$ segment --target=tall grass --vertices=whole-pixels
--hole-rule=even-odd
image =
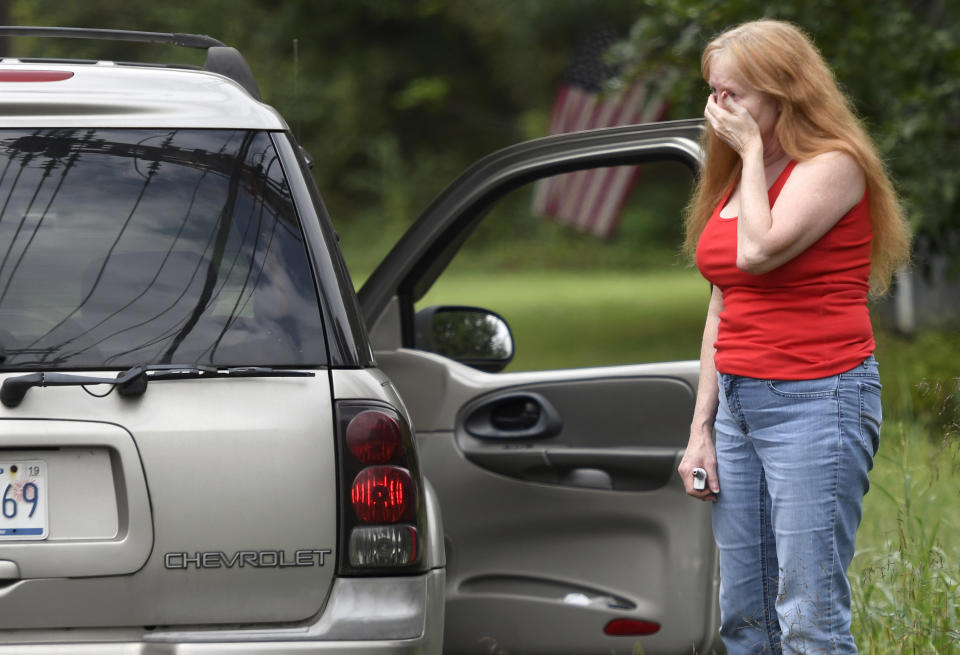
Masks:
[[[884,411],[892,416],[885,420],[880,450],[871,477],[871,489],[864,501],[864,520],[859,532],[857,552],[850,573],[854,609],[852,629],[862,654],[871,655],[960,653],[960,483],[956,474],[960,473],[960,414],[955,393],[958,374],[957,351],[944,346],[958,338],[954,333],[930,332],[910,341],[889,333],[878,333],[878,349],[884,357]]]
[[[884,440],[871,481],[872,488],[864,503],[864,521],[858,537],[858,548],[850,573],[853,607],[853,633],[861,651],[864,655],[960,653],[960,495],[956,476],[959,460],[955,444],[934,440],[917,425],[900,421],[884,427]]]

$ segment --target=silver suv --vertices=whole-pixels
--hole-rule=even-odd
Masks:
[[[86,61],[4,59],[0,64],[0,532],[0,651],[20,652],[27,643],[44,647],[29,652],[166,653],[205,652],[440,652],[444,566],[438,504],[419,469],[407,413],[392,384],[375,366],[336,240],[303,158],[282,117],[258,100],[256,84],[240,54],[209,37],[4,27],[4,34],[166,41],[208,49],[205,70]]]
[[[301,152],[281,117],[259,101],[256,83],[239,54],[207,36],[3,27],[0,33],[156,40],[207,49],[204,70],[98,61],[0,61],[0,526],[0,652],[113,653],[545,653],[708,653],[717,647],[716,560],[708,507],[687,498],[675,472],[687,438],[697,387],[698,361],[637,364],[629,354],[584,369],[503,371],[515,353],[541,340],[540,325],[514,325],[479,304],[508,314],[520,277],[503,284],[444,286],[477,229],[542,203],[564,207],[572,196],[603,209],[636,171],[620,165],[673,166],[667,176],[692,176],[700,162],[700,121],[679,121],[575,133],[520,144],[485,157],[440,194],[355,295],[330,224]],[[551,307],[550,275],[534,279],[543,322],[569,326],[571,343],[603,316],[566,316]],[[611,302],[635,304],[652,290],[637,288]],[[670,330],[659,304],[651,320]]]

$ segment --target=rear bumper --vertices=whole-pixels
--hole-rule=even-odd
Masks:
[[[434,569],[420,576],[388,578],[341,578],[336,581],[325,610],[313,624],[282,628],[242,629],[154,630],[141,632],[135,637],[125,630],[123,634],[102,631],[34,632],[6,631],[0,634],[0,654],[49,655],[190,655],[236,654],[305,655],[311,654],[348,653],[357,655],[394,654],[438,654],[442,651],[445,573],[443,569]]]

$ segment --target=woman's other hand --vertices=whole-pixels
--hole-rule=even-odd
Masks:
[[[712,439],[708,436],[697,437],[692,435],[678,469],[679,473],[687,494],[701,500],[715,502],[720,490],[718,480],[715,448]],[[695,468],[703,468],[706,472],[706,487],[702,490],[695,489],[693,473]]]

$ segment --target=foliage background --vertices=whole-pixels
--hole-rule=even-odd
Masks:
[[[75,26],[208,33],[244,51],[260,82],[265,100],[280,110],[316,160],[315,176],[339,230],[382,251],[442,186],[479,155],[516,141],[544,134],[557,83],[576,42],[591,28],[603,25],[621,30],[625,39],[612,54],[626,78],[643,73],[655,82],[669,80],[672,118],[700,116],[707,89],[699,77],[699,51],[714,33],[742,21],[765,15],[793,20],[810,32],[854,100],[898,180],[910,217],[929,246],[955,254],[960,248],[960,231],[957,227],[960,148],[960,5],[946,0],[890,0],[880,3],[839,3],[832,0],[349,0],[282,1],[278,0],[206,0],[198,2],[127,0],[86,0],[80,4],[53,0],[6,0],[0,3],[8,24]],[[14,39],[16,54],[167,60],[201,64],[202,54],[139,44]]]
[[[671,0],[643,0],[628,40],[617,48],[616,56],[633,75],[651,73],[666,66],[677,72],[668,91],[678,113],[693,116],[703,105],[698,61],[704,42],[724,27],[763,16],[790,20],[801,26],[813,37],[862,116],[886,160],[924,248],[954,256],[960,251],[960,233],[957,229],[960,134],[960,5],[942,0],[892,0],[880,3],[838,3],[832,0],[808,0],[758,3],[745,0],[688,2]]]

